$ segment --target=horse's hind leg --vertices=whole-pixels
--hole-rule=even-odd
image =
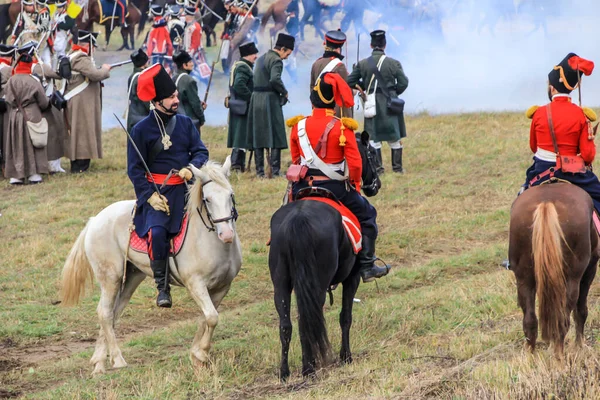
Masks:
[[[590,287],[594,279],[597,270],[598,258],[594,256],[582,278],[580,284],[579,295],[576,308],[574,313],[574,317],[576,330],[576,339],[575,343],[577,347],[581,347],[583,345],[584,333],[584,327],[588,314],[587,300]]]
[[[523,328],[526,339],[526,345],[532,353],[535,349],[538,332],[538,322],[535,311],[535,302],[536,290],[535,283],[533,276],[525,278],[521,278],[517,277],[518,295],[518,302],[524,313],[523,324]]]
[[[352,363],[352,357],[350,347],[350,330],[352,323],[352,311],[354,298],[360,282],[360,274],[352,274],[343,284],[343,290],[342,309],[340,315],[340,323],[342,334],[342,341],[340,353],[340,360],[344,363]]]
[[[290,374],[288,359],[289,350],[292,334],[292,326],[290,312],[292,286],[289,277],[280,278],[277,283],[274,280],[274,300],[277,312],[278,312],[280,323],[279,327],[281,344],[282,348],[281,354],[280,373],[280,381],[286,381]]]

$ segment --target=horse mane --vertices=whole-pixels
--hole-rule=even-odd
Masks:
[[[207,174],[210,180],[222,187],[232,192],[232,187],[224,173],[222,172],[221,165],[214,161],[209,161],[199,169],[204,173]],[[203,185],[199,178],[195,182],[190,188],[188,192],[188,196],[186,206],[187,211],[196,209],[200,207],[202,199],[202,191]]]

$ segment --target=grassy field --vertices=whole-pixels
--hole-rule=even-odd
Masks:
[[[90,174],[53,176],[40,186],[10,187],[5,179],[0,184],[0,397],[21,397],[35,399],[74,399],[317,398],[556,398],[600,398],[598,284],[592,287],[590,315],[586,329],[587,348],[577,353],[568,348],[569,358],[559,366],[545,347],[532,357],[522,351],[521,313],[516,304],[516,288],[512,274],[498,266],[507,249],[509,209],[529,161],[527,119],[520,114],[467,114],[435,117],[424,115],[408,117],[404,175],[385,173],[382,192],[372,200],[379,212],[378,255],[395,266],[390,275],[375,284],[360,285],[350,340],[355,362],[348,366],[333,365],[319,371],[318,378],[304,382],[300,375],[301,356],[296,326],[290,356],[291,378],[288,384],[279,384],[277,375],[280,349],[278,327],[267,263],[269,218],[278,207],[286,184],[284,180],[259,180],[248,174],[231,176],[240,212],[237,230],[243,245],[244,263],[220,309],[220,323],[215,332],[211,367],[194,371],[188,357],[198,308],[183,289],[174,289],[174,309],[156,309],[150,280],[143,282],[116,329],[128,368],[91,379],[89,361],[98,327],[95,311],[99,293],[96,287],[78,307],[66,309],[57,305],[60,272],[68,251],[88,218],[115,201],[132,198],[134,193],[125,172],[125,138],[120,131],[107,131],[104,137],[105,159],[94,161]],[[214,160],[224,161],[226,128],[205,128],[202,134]],[[326,305],[329,335],[336,352],[340,345],[340,332],[337,320],[342,293],[337,289],[333,306]],[[390,172],[389,149],[384,148],[385,165]]]

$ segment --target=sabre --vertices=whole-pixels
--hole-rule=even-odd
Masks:
[[[211,68],[211,72],[207,86],[207,89],[204,98],[204,103],[208,102],[207,101],[210,89],[214,71],[216,61],[213,61],[212,64]]]
[[[150,177],[151,182],[153,185],[156,192],[160,195],[160,191],[144,159],[134,141],[117,115],[113,113],[114,117],[115,117],[126,134],[129,140],[137,154],[146,172],[148,177]],[[170,215],[168,204],[165,204],[167,210],[167,215]]]

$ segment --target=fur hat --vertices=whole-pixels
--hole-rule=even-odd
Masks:
[[[173,61],[177,66],[179,68],[184,64],[190,61],[192,61],[192,58],[188,52],[184,50],[183,50],[179,52],[175,54],[174,54],[172,59]]]
[[[240,55],[241,57],[245,57],[249,55],[257,54],[259,52],[254,42],[248,42],[239,46]]]
[[[558,92],[568,94],[578,86],[582,74],[590,76],[594,68],[594,62],[581,58],[573,53],[569,53],[560,63],[553,68],[548,75],[549,82]]]
[[[279,33],[277,37],[277,38],[275,46],[278,47],[284,47],[291,50],[294,50],[295,43],[295,39],[293,36],[283,33]]]
[[[371,39],[371,45],[372,47],[381,48],[385,47],[387,42],[386,41],[386,32],[383,30],[376,30],[370,33]]]
[[[130,58],[132,61],[134,66],[138,68],[142,67],[147,63],[149,59],[146,53],[140,48],[131,53]]]
[[[159,101],[171,96],[176,90],[175,84],[164,68],[159,64],[155,64],[146,69],[139,75],[137,91],[138,98],[142,101]]]

